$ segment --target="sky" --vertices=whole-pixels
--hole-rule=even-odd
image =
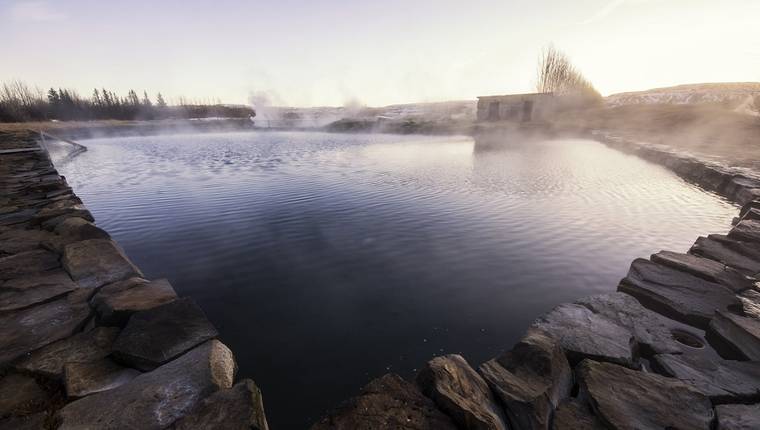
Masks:
[[[73,89],[86,96],[96,87],[106,87],[125,95],[130,88],[153,95],[160,91],[171,101],[181,96],[198,100],[217,99],[227,103],[248,103],[252,97],[279,105],[304,106],[338,106],[358,103],[374,106],[398,103],[472,99],[480,95],[528,92],[534,89],[536,63],[542,48],[550,44],[567,53],[575,65],[604,94],[699,82],[760,81],[760,0],[389,0],[379,1],[345,0],[196,1],[0,0],[0,81],[19,79],[44,89],[53,86]]]

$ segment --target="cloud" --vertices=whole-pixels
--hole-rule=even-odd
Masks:
[[[600,9],[594,14],[587,19],[581,22],[581,24],[589,24],[595,22],[604,18],[626,2],[626,0],[610,0],[605,6]]]
[[[21,1],[11,6],[10,10],[10,14],[13,20],[20,22],[52,22],[66,20],[66,15],[65,14],[56,10],[46,1]]]

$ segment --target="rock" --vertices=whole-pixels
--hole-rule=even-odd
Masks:
[[[749,289],[736,296],[740,299],[742,306],[742,310],[744,315],[756,319],[760,319],[760,291],[754,289]]]
[[[677,253],[668,251],[662,251],[651,256],[652,261],[693,275],[709,281],[724,285],[736,293],[744,290],[753,286],[753,282],[739,272],[719,262],[693,255]]]
[[[46,428],[44,427],[47,417],[47,413],[42,412],[30,415],[19,417],[15,416],[0,420],[0,430],[40,430]]]
[[[760,401],[760,362],[753,362],[726,360],[719,357],[706,354],[693,353],[676,355],[666,354],[653,356],[652,365],[658,372],[667,376],[676,378],[693,386],[710,398],[713,404]]]
[[[760,258],[753,258],[735,250],[730,247],[723,241],[714,239],[712,236],[698,238],[690,250],[690,253],[714,260],[732,267],[746,275],[754,275],[760,272]]]
[[[0,215],[0,225],[8,226],[13,225],[25,223],[33,220],[38,210],[32,209],[24,209],[22,210],[16,211],[8,214]]]
[[[22,309],[41,302],[60,296],[76,289],[77,285],[72,281],[67,273],[62,270],[57,270],[35,275],[9,280],[0,286],[0,312]]]
[[[130,279],[103,287],[92,299],[92,305],[98,313],[99,323],[105,325],[114,325],[123,326],[132,314],[139,311],[151,309],[155,307],[175,300],[178,296],[166,278],[148,282],[140,278],[130,278]]]
[[[576,399],[569,399],[561,404],[555,413],[552,426],[552,430],[606,430],[606,428],[593,414],[588,405]]]
[[[744,204],[740,210],[739,217],[741,218],[751,210],[756,209],[760,210],[760,200],[754,200],[748,202]]]
[[[643,307],[636,299],[625,293],[616,292],[596,295],[578,300],[576,303],[630,331],[634,338],[639,349],[643,355],[648,357],[655,354],[668,353],[678,354],[696,347],[701,347],[707,344],[703,332],[685,324],[670,319]]]
[[[739,308],[741,304],[732,291],[722,285],[714,283],[674,269],[642,259],[636,259],[632,264],[627,276],[621,281],[618,290],[631,295],[646,307],[668,317],[705,330],[716,310],[725,311],[731,308]]]
[[[711,322],[707,331],[707,339],[724,358],[733,358],[738,359],[760,361],[760,320],[736,315],[729,312],[718,312]]]
[[[70,403],[59,411],[60,425],[57,430],[88,429],[114,430],[123,429],[158,430],[169,426],[179,418],[187,414],[204,398],[221,389],[230,388],[234,379],[235,365],[231,351],[219,341],[211,340],[197,347],[181,357],[114,389],[91,395]]]
[[[728,237],[737,240],[755,242],[760,242],[760,221],[756,220],[744,220],[740,222],[729,232]]]
[[[56,201],[43,208],[36,214],[35,223],[41,224],[52,219],[63,217],[79,217],[92,222],[94,219],[91,214],[81,202],[77,199],[68,199],[66,200]]]
[[[92,239],[109,239],[110,237],[108,233],[97,227],[92,223],[82,218],[74,217],[69,217],[64,220],[54,227],[54,231],[56,234],[80,241]]]
[[[11,414],[20,415],[26,415],[32,412],[36,412],[44,409],[48,402],[48,394],[37,383],[34,378],[27,376],[16,374],[6,374],[0,381],[0,417],[4,417]]]
[[[15,254],[27,251],[38,250],[43,242],[48,241],[53,235],[49,232],[43,230],[33,229],[28,230],[24,229],[12,229],[0,234],[0,254]]]
[[[0,316],[0,367],[3,367],[22,356],[51,343],[73,335],[84,325],[90,315],[90,308],[85,299],[75,290],[64,297],[56,300]]]
[[[113,241],[105,239],[92,239],[69,244],[65,247],[62,262],[64,267],[78,284],[86,288],[96,288],[106,284],[137,276],[142,277],[142,273],[126,256],[123,252]]]
[[[180,419],[174,426],[174,430],[268,430],[268,426],[264,412],[262,393],[251,379],[244,379],[231,388],[218,391],[200,402],[198,406],[188,415]]]
[[[113,344],[119,332],[119,328],[100,327],[91,331],[76,334],[70,337],[57,341],[31,353],[15,366],[17,370],[41,375],[46,377],[59,379],[63,377],[64,367],[67,363],[96,361],[107,356],[111,353]]]
[[[202,310],[190,298],[183,298],[149,310],[138,312],[132,316],[124,329],[115,341],[113,348],[113,354],[118,360],[131,366],[143,370],[150,370],[173,359],[188,350],[203,342],[218,336],[218,332],[208,320]]]
[[[700,429],[709,430],[714,417],[712,406],[708,398],[691,386],[672,378],[637,371],[613,364],[596,362],[585,360],[578,369],[580,396],[588,400],[599,420],[610,429],[622,430],[649,429]]]
[[[756,404],[750,405],[737,404],[735,405],[719,405],[715,407],[717,418],[717,430],[755,430],[760,429],[760,405]]]
[[[97,361],[83,362],[71,362],[65,365],[64,370],[64,385],[66,389],[67,396],[71,398],[83,397],[92,394],[116,388],[130,381],[141,374],[139,371],[121,366],[109,359],[102,359]]]
[[[546,333],[557,341],[563,348],[571,365],[575,365],[585,358],[592,358],[597,360],[613,362],[632,367],[638,367],[638,354],[635,348],[635,342],[631,331],[602,316],[598,315],[585,306],[577,304],[561,304],[547,314],[537,319],[532,326]]]
[[[745,213],[744,215],[740,216],[739,221],[744,220],[760,220],[760,209],[753,208]]]
[[[6,280],[54,269],[60,267],[58,256],[51,252],[43,250],[36,250],[23,252],[9,256],[0,258],[0,280]]]
[[[502,410],[497,404],[486,382],[469,365],[461,355],[447,355],[431,359],[420,372],[417,377],[417,382],[424,394],[433,400],[438,407],[450,416],[458,427],[466,430],[507,429]]]
[[[545,333],[531,328],[518,344],[502,356],[484,363],[479,370],[484,379],[504,405],[510,428],[524,429],[549,429],[553,413],[561,401],[569,397],[573,383],[572,371],[560,345]]]
[[[415,385],[407,382],[397,375],[393,374],[387,374],[372,381],[364,387],[359,395],[345,402],[311,427],[311,430],[364,430],[387,429],[422,430],[453,430],[457,428],[448,416],[439,411],[431,400],[421,394]]]

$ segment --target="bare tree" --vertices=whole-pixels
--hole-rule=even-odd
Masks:
[[[541,93],[554,93],[560,95],[570,95],[599,100],[601,96],[593,86],[572,64],[568,56],[551,45],[550,45],[542,51],[538,64],[536,90]]]

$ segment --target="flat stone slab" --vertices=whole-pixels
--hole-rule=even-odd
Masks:
[[[730,238],[742,241],[756,242],[760,242],[760,221],[747,219],[740,222],[730,231],[728,235]]]
[[[193,412],[177,421],[174,426],[174,430],[268,430],[268,426],[264,412],[263,402],[261,392],[252,380],[244,379],[231,388],[218,391],[200,402]],[[404,422],[408,419],[404,414]]]
[[[554,418],[552,424],[552,430],[605,430],[607,429],[593,414],[588,405],[576,399],[569,399],[561,404],[554,414]]]
[[[571,365],[575,365],[585,358],[592,358],[597,360],[613,362],[632,367],[638,367],[638,357],[634,348],[635,344],[632,332],[605,317],[595,313],[587,307],[579,304],[561,304],[547,314],[539,318],[533,323],[532,327],[540,330],[557,340],[564,350]]]
[[[719,262],[698,256],[667,251],[662,251],[651,256],[652,261],[693,275],[709,281],[724,285],[735,292],[740,292],[753,286],[753,281],[749,279],[739,272]]]
[[[171,360],[188,350],[203,342],[218,336],[218,332],[208,320],[203,312],[192,299],[184,298],[147,310],[135,313],[131,318],[116,340],[113,347],[113,355],[121,362],[142,370],[150,370]]]
[[[60,410],[58,416],[60,423],[59,430],[79,430],[87,428],[106,430],[132,429],[151,430],[160,430],[169,426],[181,417],[190,413],[201,400],[221,389],[230,388],[234,379],[235,365],[232,353],[225,345],[218,341],[212,340],[197,347],[181,357],[114,389],[91,395],[70,403]]]
[[[724,360],[718,357],[709,357],[704,354],[693,353],[677,355],[666,354],[653,356],[653,366],[661,373],[692,385],[701,392],[709,397],[714,404],[723,403],[739,403],[760,401],[760,362]]]
[[[44,250],[35,250],[18,253],[10,256],[0,258],[0,280],[7,280],[50,270],[60,267],[59,258],[57,254]]]
[[[425,395],[433,400],[440,409],[449,415],[458,427],[466,430],[483,429],[491,429],[506,430],[507,426],[502,409],[496,402],[488,385],[479,374],[472,369],[463,357],[459,355],[447,355],[431,359],[417,375],[417,384]]]
[[[643,429],[678,429],[709,430],[714,417],[713,409],[709,399],[693,387],[675,379],[637,371],[613,364],[596,362],[585,360],[578,369],[580,397],[587,399],[599,420],[610,429],[630,430]]]
[[[13,361],[48,344],[73,335],[84,325],[90,315],[91,310],[85,298],[75,291],[62,298],[0,316],[0,367],[4,367]]]
[[[64,267],[74,280],[81,286],[87,288],[96,288],[104,285],[136,276],[141,277],[143,276],[139,269],[128,259],[124,253],[113,241],[105,239],[92,239],[73,243],[65,246],[62,261]]]
[[[453,430],[457,428],[448,416],[439,411],[431,400],[420,393],[417,387],[394,374],[387,374],[372,381],[364,387],[359,395],[345,402],[313,425],[310,430],[363,430],[386,429],[422,430]]]
[[[15,254],[27,251],[38,250],[43,243],[56,236],[46,230],[32,229],[12,229],[0,234],[0,254]]]
[[[47,405],[49,398],[48,394],[37,383],[34,378],[28,376],[16,374],[10,374],[3,376],[0,380],[0,417],[12,414],[26,415],[28,413],[42,410]]]
[[[137,278],[130,279],[103,287],[93,298],[91,302],[98,315],[98,323],[105,325],[114,325],[123,326],[133,313],[154,308],[177,299],[177,294],[167,279],[161,279],[150,282]]]
[[[760,405],[756,404],[750,405],[737,404],[733,405],[719,405],[715,407],[717,418],[717,430],[755,430],[760,429]]]
[[[742,303],[742,310],[744,315],[756,319],[760,319],[760,291],[754,288],[745,291],[737,295]]]
[[[15,366],[17,370],[41,375],[51,378],[59,379],[63,377],[64,367],[67,363],[97,361],[111,354],[113,344],[119,332],[119,328],[105,327],[98,327],[91,331],[79,333],[50,344],[31,353]]]
[[[755,256],[749,253],[743,253],[736,249],[729,246],[725,240],[719,240],[712,236],[698,238],[692,247],[689,252],[698,255],[726,264],[747,275],[754,275],[760,272],[760,256]],[[741,249],[739,244],[738,248]]]
[[[668,317],[702,329],[706,329],[716,310],[721,311],[726,311],[730,308],[740,308],[741,304],[739,300],[731,290],[724,286],[644,259],[636,259],[632,264],[627,276],[621,281],[618,290],[631,295],[646,307]]]
[[[505,407],[507,419],[509,420],[510,428],[545,429],[549,427],[554,410],[559,406],[560,402],[570,396],[573,383],[572,370],[560,345],[552,338],[539,330],[531,329],[510,351],[495,359],[489,361],[480,366],[479,372]]]
[[[71,362],[65,365],[64,370],[64,384],[67,396],[71,398],[78,398],[116,388],[130,381],[142,373],[134,369],[124,367],[109,359],[100,359],[102,360],[87,362]]]
[[[103,230],[94,225],[93,223],[83,218],[75,217],[71,217],[64,220],[54,227],[54,231],[57,235],[66,237],[70,239],[79,241],[93,239],[109,239],[110,235]]]
[[[52,299],[72,291],[79,287],[71,280],[67,273],[62,270],[56,270],[40,274],[27,276],[6,281],[0,285],[0,312],[6,312],[26,308],[35,304]]]
[[[718,312],[710,324],[707,333],[707,338],[710,342],[724,357],[756,361],[760,361],[760,320],[753,318],[739,316],[729,312]]]

